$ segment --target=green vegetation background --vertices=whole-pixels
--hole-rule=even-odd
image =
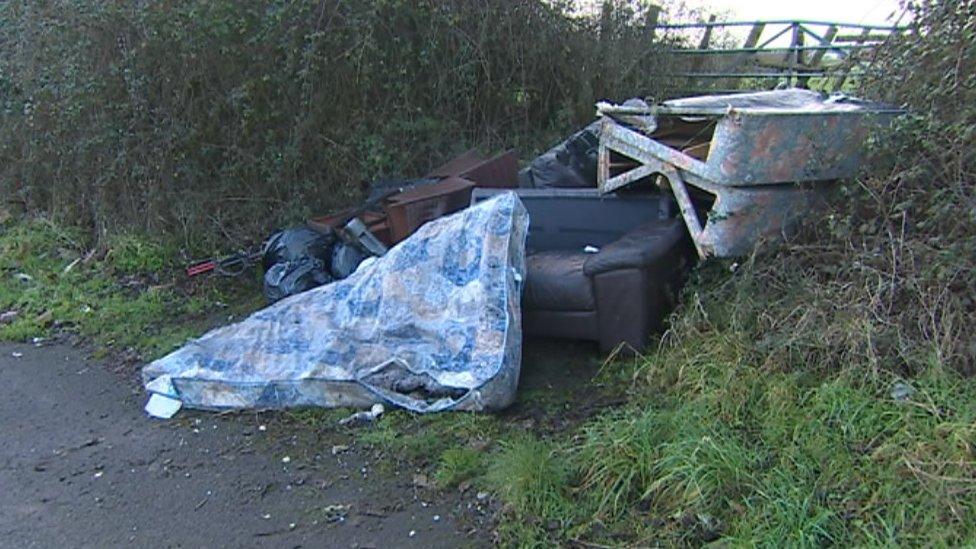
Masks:
[[[579,404],[578,393],[524,392],[519,399],[545,411],[532,428],[497,417],[460,414],[421,417],[392,412],[358,438],[425,467],[445,491],[474,485],[501,498],[500,540],[513,545],[878,545],[958,546],[976,544],[976,332],[969,326],[976,310],[976,1],[925,2],[915,13],[916,31],[879,51],[877,76],[858,83],[860,94],[910,107],[912,114],[870,143],[874,162],[860,179],[840,183],[833,208],[809,220],[806,232],[779,250],[733,264],[716,262],[699,269],[657,350],[638,360],[609,363],[585,388],[610,395],[617,405],[575,421],[557,421]],[[604,19],[567,15],[567,6],[530,0],[437,2],[213,1],[112,2],[107,0],[13,1],[0,4],[0,306],[19,315],[0,329],[0,338],[22,340],[58,331],[79,333],[109,356],[130,352],[133,364],[160,355],[190,336],[258,306],[256,285],[175,283],[177,266],[194,254],[243,246],[275,226],[356,201],[363,181],[386,175],[417,174],[471,145],[536,151],[591,118],[594,99],[663,95],[665,84],[649,76],[669,63],[641,25],[644,6],[623,2]],[[333,424],[331,412],[307,411],[295,414],[307,429]]]

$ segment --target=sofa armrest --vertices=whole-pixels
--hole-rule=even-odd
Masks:
[[[673,253],[675,246],[681,246],[690,241],[685,226],[680,217],[646,222],[633,229],[619,239],[605,246],[597,253],[590,256],[583,265],[584,274],[591,277],[598,274],[625,269],[642,268],[652,266],[658,261]]]

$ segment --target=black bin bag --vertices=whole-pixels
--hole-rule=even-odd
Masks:
[[[307,291],[316,287],[332,282],[333,278],[328,273],[323,262],[317,259],[309,258],[303,258],[296,261],[290,261],[273,264],[264,274],[264,293],[269,302],[275,302],[286,297]]]
[[[327,263],[332,247],[336,239],[334,235],[316,231],[306,227],[295,227],[282,230],[271,235],[265,243],[263,251],[263,265],[265,270],[278,263],[298,260],[304,258],[315,258]]]
[[[519,175],[520,187],[539,188],[591,188],[597,185],[596,175],[597,169],[600,123],[596,122],[573,134],[569,138],[533,160]]]
[[[334,235],[321,233],[305,227],[298,227],[282,230],[272,235],[265,243],[262,262],[265,270],[264,281],[264,294],[271,303],[288,296],[297,294],[333,281],[332,277],[327,266],[330,262],[335,241]]]

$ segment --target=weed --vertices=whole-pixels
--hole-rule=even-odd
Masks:
[[[440,488],[451,488],[478,475],[481,471],[483,466],[482,453],[469,446],[456,446],[447,449],[441,454],[435,479]]]
[[[446,451],[454,446],[466,444],[473,440],[488,440],[498,435],[500,431],[500,421],[492,416],[467,413],[425,415],[421,416],[402,410],[393,410],[385,414],[372,425],[358,432],[357,437],[360,442],[391,451],[397,459],[422,463],[434,462]]]
[[[398,410],[394,410],[383,415],[371,425],[363,429],[356,434],[359,441],[365,444],[381,447],[385,449],[392,449],[397,447],[403,427],[409,419],[407,413]]]
[[[177,255],[175,250],[164,246],[144,236],[130,233],[115,235],[109,244],[110,248],[109,257],[112,265],[120,274],[135,274],[158,273],[172,267],[174,259]]]
[[[45,334],[45,329],[35,321],[30,319],[25,320],[18,320],[6,326],[0,328],[0,339],[10,341],[27,341]]]
[[[736,327],[719,327],[705,321],[707,328],[650,358],[637,386],[652,403],[602,417],[587,426],[572,457],[584,473],[579,494],[598,494],[598,509],[606,521],[621,517],[639,532],[639,521],[626,513],[640,507],[666,524],[649,535],[659,542],[701,542],[716,534],[735,544],[777,544],[787,539],[801,546],[903,543],[934,535],[948,546],[973,539],[976,532],[968,523],[975,514],[970,482],[976,466],[966,436],[973,428],[967,423],[976,411],[976,382],[942,370],[912,381],[915,392],[906,402],[889,396],[895,377],[866,378],[845,370],[815,377],[762,365]],[[697,525],[668,517],[711,516],[720,531],[711,533]],[[939,474],[918,469],[922,463],[937,469]],[[691,360],[704,354],[707,360]]]

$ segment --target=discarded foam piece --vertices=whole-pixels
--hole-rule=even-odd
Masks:
[[[182,402],[178,399],[172,398],[158,394],[152,394],[149,399],[145,407],[145,411],[151,416],[161,419],[168,419],[174,416],[182,407]]]
[[[169,376],[160,376],[145,386],[152,393],[144,409],[150,416],[162,419],[168,419],[174,416],[182,407],[182,402],[177,398]]]
[[[359,423],[369,423],[376,420],[378,418],[385,412],[385,407],[381,404],[378,403],[373,405],[369,411],[362,411],[354,413],[347,417],[339,420],[338,424],[342,426]]]
[[[382,257],[364,263],[348,278],[281,300],[238,323],[217,329],[143,368],[143,380],[149,392],[177,399],[188,408],[217,409],[307,406],[368,408],[379,402],[421,412],[449,410],[498,410],[513,402],[519,376],[522,338],[520,301],[525,269],[524,254],[528,215],[515,193],[506,193],[455,214],[429,222]]]

